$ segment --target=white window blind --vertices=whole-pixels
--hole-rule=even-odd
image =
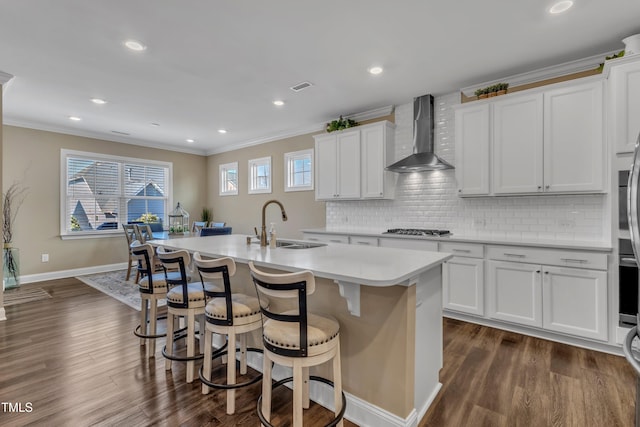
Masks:
[[[162,229],[170,205],[171,183],[171,164],[164,162],[153,162],[142,159],[132,159],[66,150],[61,151],[61,168],[63,172],[61,183],[61,236],[108,234],[118,232],[121,223],[141,221],[151,223],[156,229]]]

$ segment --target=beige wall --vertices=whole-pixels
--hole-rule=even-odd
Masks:
[[[315,201],[315,191],[284,192],[284,153],[314,148],[314,140],[311,134],[307,134],[210,156],[207,161],[208,179],[208,205],[213,209],[213,218],[217,221],[223,221],[233,228],[233,234],[253,234],[253,227],[260,229],[262,205],[270,199],[276,199],[282,202],[288,215],[288,221],[283,222],[277,204],[267,207],[266,218],[267,229],[270,222],[274,222],[278,238],[303,238],[299,229],[325,227],[325,203]],[[271,156],[272,168],[272,194],[248,194],[248,160]],[[219,196],[219,165],[238,161],[239,194],[235,196]]]
[[[198,216],[206,201],[206,157],[107,141],[10,126],[4,126],[3,162],[2,181],[6,187],[17,181],[29,189],[15,223],[14,246],[20,249],[20,275],[28,275],[125,262],[127,258],[127,250],[124,236],[84,239],[60,240],[60,154],[61,148],[136,158],[173,162],[174,202],[180,201],[193,217]],[[49,253],[49,263],[41,263],[41,253]]]

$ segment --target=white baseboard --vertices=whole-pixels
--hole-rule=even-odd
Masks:
[[[96,266],[74,269],[27,275],[20,276],[20,283],[23,284],[66,278],[82,275],[92,274],[118,270],[127,268],[127,262],[121,263]]]
[[[403,418],[357,397],[349,393],[345,392],[345,396],[347,401],[347,405],[344,418],[360,426],[367,427],[417,427],[418,423],[421,418],[415,408],[411,412],[407,418]],[[315,382],[310,382],[310,399],[331,411],[334,411],[333,396],[333,389],[326,384]],[[275,381],[292,376],[292,370],[288,368],[276,365],[272,372],[272,376]],[[254,353],[247,353],[247,364],[258,371],[262,372],[262,356]],[[441,383],[432,393],[430,400],[421,410],[424,414],[440,389]],[[291,384],[284,385],[291,388]]]

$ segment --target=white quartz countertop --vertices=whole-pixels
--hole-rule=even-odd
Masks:
[[[239,263],[247,263],[252,260],[256,265],[287,271],[310,270],[318,277],[373,286],[390,286],[400,284],[406,284],[407,280],[414,278],[421,273],[439,265],[451,257],[451,254],[380,247],[364,247],[330,243],[325,246],[305,249],[290,249],[279,247],[274,249],[262,247],[257,243],[246,244],[246,235],[233,234],[217,236],[176,238],[150,241],[154,246],[162,246],[173,249],[183,249],[213,257],[230,257]]]
[[[383,230],[342,229],[336,230],[330,230],[323,228],[307,229],[300,230],[304,233],[311,233],[339,235],[366,236],[384,238],[428,240],[434,241],[451,242],[462,242],[484,244],[509,245],[522,246],[580,250],[603,251],[608,252],[612,250],[611,244],[607,242],[597,241],[536,239],[528,238],[506,237],[478,236],[455,234],[440,237],[430,236],[413,236],[393,234],[385,234]]]

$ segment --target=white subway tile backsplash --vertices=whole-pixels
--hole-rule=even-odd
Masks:
[[[558,195],[503,197],[460,198],[456,195],[455,170],[446,170],[415,174],[398,174],[394,200],[348,201],[326,202],[326,226],[330,229],[381,229],[403,227],[448,229],[457,234],[496,238],[517,238],[567,240],[604,240],[606,195]],[[438,97],[434,100],[435,120],[435,150],[445,161],[455,164],[454,106],[460,103],[460,97],[458,92]],[[395,161],[412,154],[413,103],[408,103],[395,107]]]

